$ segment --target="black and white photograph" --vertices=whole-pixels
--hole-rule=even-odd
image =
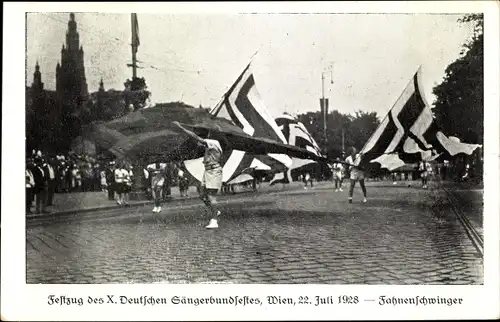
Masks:
[[[13,216],[24,218],[23,284],[36,285],[162,284],[167,285],[244,285],[485,286],[485,239],[499,236],[485,237],[485,217],[499,214],[485,211],[487,180],[498,180],[498,169],[489,172],[486,159],[496,158],[487,142],[494,133],[484,130],[489,115],[498,115],[498,102],[486,105],[485,73],[490,68],[485,57],[485,12],[476,10],[454,12],[451,1],[446,12],[335,12],[252,11],[186,12],[126,9],[86,10],[35,10],[25,12],[24,72],[24,101],[18,96],[15,109],[22,109],[24,137],[16,146],[25,176],[25,186],[18,199],[23,204]],[[361,293],[294,297],[285,292],[256,299],[260,305],[289,304],[329,305],[364,302]],[[52,302],[79,305],[69,293],[53,292]],[[147,305],[147,294],[115,299],[132,304]],[[428,303],[450,307],[450,298],[429,295]],[[403,299],[393,298],[387,304],[403,304]],[[23,180],[17,172],[9,180]]]

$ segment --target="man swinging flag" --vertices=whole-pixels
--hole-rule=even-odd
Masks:
[[[376,170],[376,168],[385,168],[389,170],[393,170],[405,164],[433,160],[442,154],[453,156],[461,153],[470,154],[481,145],[461,143],[458,138],[446,136],[437,126],[431,110],[420,89],[421,69],[419,68],[394,105],[367,142],[361,152],[363,156],[359,166],[367,170]]]

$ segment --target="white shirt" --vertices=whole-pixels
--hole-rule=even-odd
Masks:
[[[34,187],[35,184],[34,177],[31,171],[27,169],[26,170],[26,177],[29,178],[28,183],[27,181],[26,186],[27,188]]]
[[[353,161],[353,157],[352,156],[348,156],[346,159],[346,161],[348,164],[356,166],[359,165],[359,164],[361,160],[360,154],[356,154]],[[350,166],[351,176],[352,174],[356,175],[360,175],[364,172],[358,168]]]
[[[205,150],[204,161],[202,162],[206,165],[204,166],[220,165],[222,156],[222,149],[220,144],[217,140],[209,139],[204,139],[205,143],[206,141],[207,146]]]
[[[51,165],[48,164],[47,166],[49,171],[49,177],[51,180],[56,178],[55,177],[54,171]]]
[[[115,178],[115,182],[117,183],[121,183],[125,182],[128,175],[128,171],[123,169],[116,169],[114,172]]]
[[[343,170],[343,167],[341,163],[334,163],[333,168],[333,169],[335,172],[339,172]]]

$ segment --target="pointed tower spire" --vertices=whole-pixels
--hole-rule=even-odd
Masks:
[[[105,91],[104,86],[103,80],[101,76],[101,78],[99,87],[99,91]]]
[[[42,82],[40,69],[39,65],[38,60],[36,62],[35,69],[32,86],[33,89],[42,90],[43,90],[43,86],[44,84]]]

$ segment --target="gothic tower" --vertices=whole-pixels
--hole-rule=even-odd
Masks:
[[[44,112],[39,109],[44,109],[45,102],[44,82],[43,84],[39,65],[37,60],[35,68],[35,71],[33,75],[33,81],[31,87],[31,94],[32,110],[39,112]]]
[[[35,91],[43,91],[44,84],[43,83],[41,77],[40,66],[39,68],[38,60],[36,63],[34,75],[33,79],[32,88]]]
[[[56,90],[64,105],[68,105],[77,108],[81,106],[83,102],[88,99],[88,88],[85,75],[84,60],[84,52],[79,40],[79,34],[77,30],[77,24],[75,20],[75,15],[71,12],[66,35],[66,43],[62,45],[61,54],[61,62],[57,64],[56,71]]]

